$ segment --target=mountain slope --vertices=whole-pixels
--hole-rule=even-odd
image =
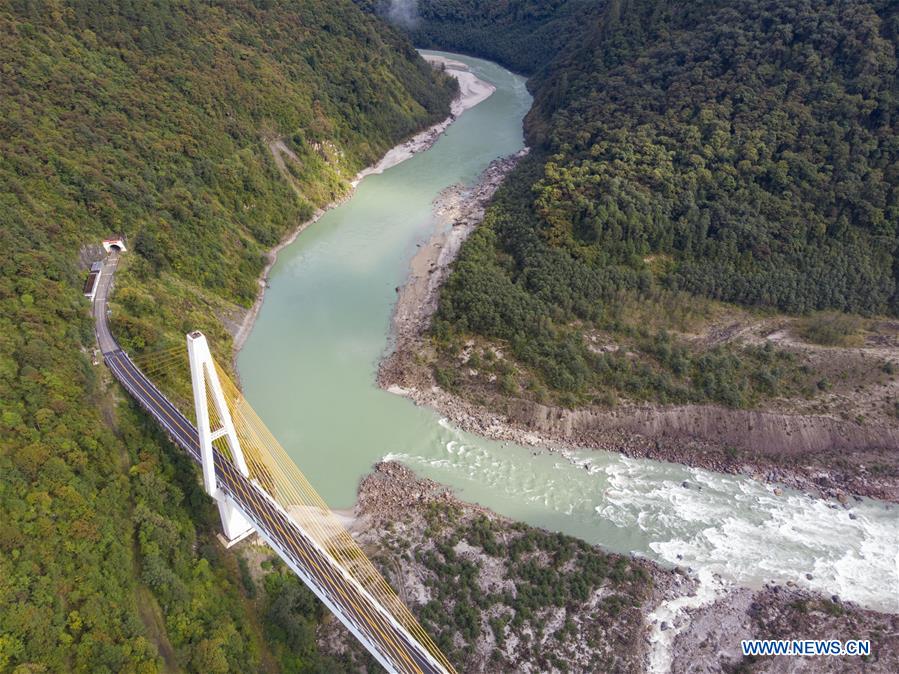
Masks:
[[[405,26],[416,45],[469,53],[500,62],[517,72],[532,74],[576,40],[584,26],[596,21],[598,4],[592,0],[508,0],[501,2],[470,0],[451,2],[444,0],[418,0],[410,20]]]
[[[89,245],[112,233],[124,232],[132,249],[119,282],[118,326],[130,347],[156,346],[163,335],[203,326],[229,343],[210,308],[251,303],[265,250],[313,210],[346,190],[348,178],[406,135],[446,115],[454,87],[420,60],[406,39],[346,1],[205,3],[197,1],[67,2],[23,0],[0,9],[0,291],[0,670],[93,671],[251,671],[278,667],[262,646],[262,627],[291,672],[322,669],[309,635],[317,618],[304,601],[278,609],[276,628],[259,618],[233,558],[218,548],[216,512],[199,488],[194,470],[122,395],[90,357],[93,341],[87,301],[80,294],[83,264],[97,255]],[[268,147],[277,138],[293,151],[290,169],[302,197],[280,175]]]
[[[472,336],[504,340],[524,372],[506,378],[508,392],[543,399],[547,392],[566,404],[634,399],[667,402],[716,402],[745,408],[776,397],[813,396],[828,383],[788,354],[715,342],[707,349],[691,338],[723,315],[748,316],[744,310],[801,314],[821,310],[894,315],[899,311],[897,233],[899,223],[897,17],[895,2],[862,0],[833,4],[821,0],[662,2],[655,0],[618,0],[586,6],[572,0],[549,3],[421,0],[411,34],[418,39],[496,58],[533,73],[528,85],[536,100],[524,127],[533,153],[510,178],[479,231],[465,247],[443,293],[435,333],[449,355]],[[495,26],[493,46],[484,46],[486,24]]]
[[[895,260],[899,214],[896,119],[898,104],[895,17],[884,3],[767,2],[737,3],[715,1],[695,3],[630,3],[608,9],[597,32],[588,32],[585,41],[566,51],[535,80],[536,103],[528,124],[532,140],[553,155],[537,190],[536,207],[561,244],[574,254],[606,250],[610,261],[642,268],[629,257],[656,254],[672,255],[673,265],[659,276],[666,285],[741,304],[771,306],[793,313],[825,308],[867,313],[897,311]]]

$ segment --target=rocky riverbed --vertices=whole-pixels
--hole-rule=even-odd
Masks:
[[[404,361],[417,347],[437,307],[439,292],[464,241],[483,219],[486,207],[506,176],[528,152],[527,148],[517,154],[492,161],[473,185],[455,184],[443,190],[433,204],[437,222],[434,233],[426,243],[420,245],[410,264],[410,271],[406,283],[399,289],[392,321],[392,354],[380,364],[379,379],[386,388],[394,377],[393,368],[402,369]]]
[[[352,533],[461,672],[661,671],[688,672],[752,671],[771,672],[899,671],[899,616],[863,610],[834,596],[826,597],[775,584],[756,590],[701,583],[686,570],[665,568],[647,561],[609,553],[573,538],[513,522],[478,506],[459,501],[446,487],[417,477],[400,463],[380,463],[361,484]],[[871,639],[871,655],[866,658],[743,658],[739,640],[756,638]],[[322,628],[319,641],[327,651],[361,666],[367,659],[345,631],[332,624]]]
[[[401,344],[381,365],[378,382],[384,388],[437,410],[459,428],[494,439],[553,449],[583,447],[619,452],[631,457],[674,462],[719,472],[746,475],[763,481],[790,486],[810,494],[846,503],[860,495],[899,503],[899,432],[872,437],[861,424],[827,417],[727,409],[710,405],[670,406],[621,406],[610,410],[601,408],[570,410],[518,399],[497,399],[489,408],[444,390],[436,384],[428,361],[435,356],[427,341],[420,339]],[[412,325],[416,319],[405,319]]]

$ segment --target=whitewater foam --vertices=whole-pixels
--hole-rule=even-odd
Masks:
[[[521,447],[486,441],[453,428],[446,419],[439,419],[442,451],[437,455],[391,455],[435,479],[461,487],[463,499],[499,503],[504,514],[557,528],[615,551],[643,555],[660,562],[692,568],[702,575],[719,573],[726,581],[756,588],[769,581],[795,584],[875,608],[895,610],[895,593],[884,586],[897,578],[895,552],[899,547],[899,525],[882,504],[868,500],[853,505],[854,520],[845,508],[786,489],[775,495],[772,486],[740,476],[716,474],[706,470],[629,458],[616,454],[570,450],[538,455]]]

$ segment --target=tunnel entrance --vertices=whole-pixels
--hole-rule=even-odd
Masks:
[[[102,244],[107,253],[115,252],[117,253],[124,252],[127,250],[125,246],[123,237],[113,237],[103,240]]]

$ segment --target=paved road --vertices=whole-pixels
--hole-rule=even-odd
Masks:
[[[103,355],[119,349],[118,345],[110,331],[107,318],[108,300],[119,258],[118,252],[112,251],[104,262],[93,304],[93,309],[98,345]]]
[[[402,627],[366,592],[254,482],[242,475],[230,461],[214,449],[217,483],[227,493],[260,534],[384,666],[392,672],[439,673],[452,671],[440,666],[431,653]],[[174,441],[199,464],[200,454],[197,429],[152,383],[119,347],[109,330],[107,316],[107,301],[118,259],[113,253],[105,264],[94,303],[97,339],[107,366],[119,382],[160,425]]]

